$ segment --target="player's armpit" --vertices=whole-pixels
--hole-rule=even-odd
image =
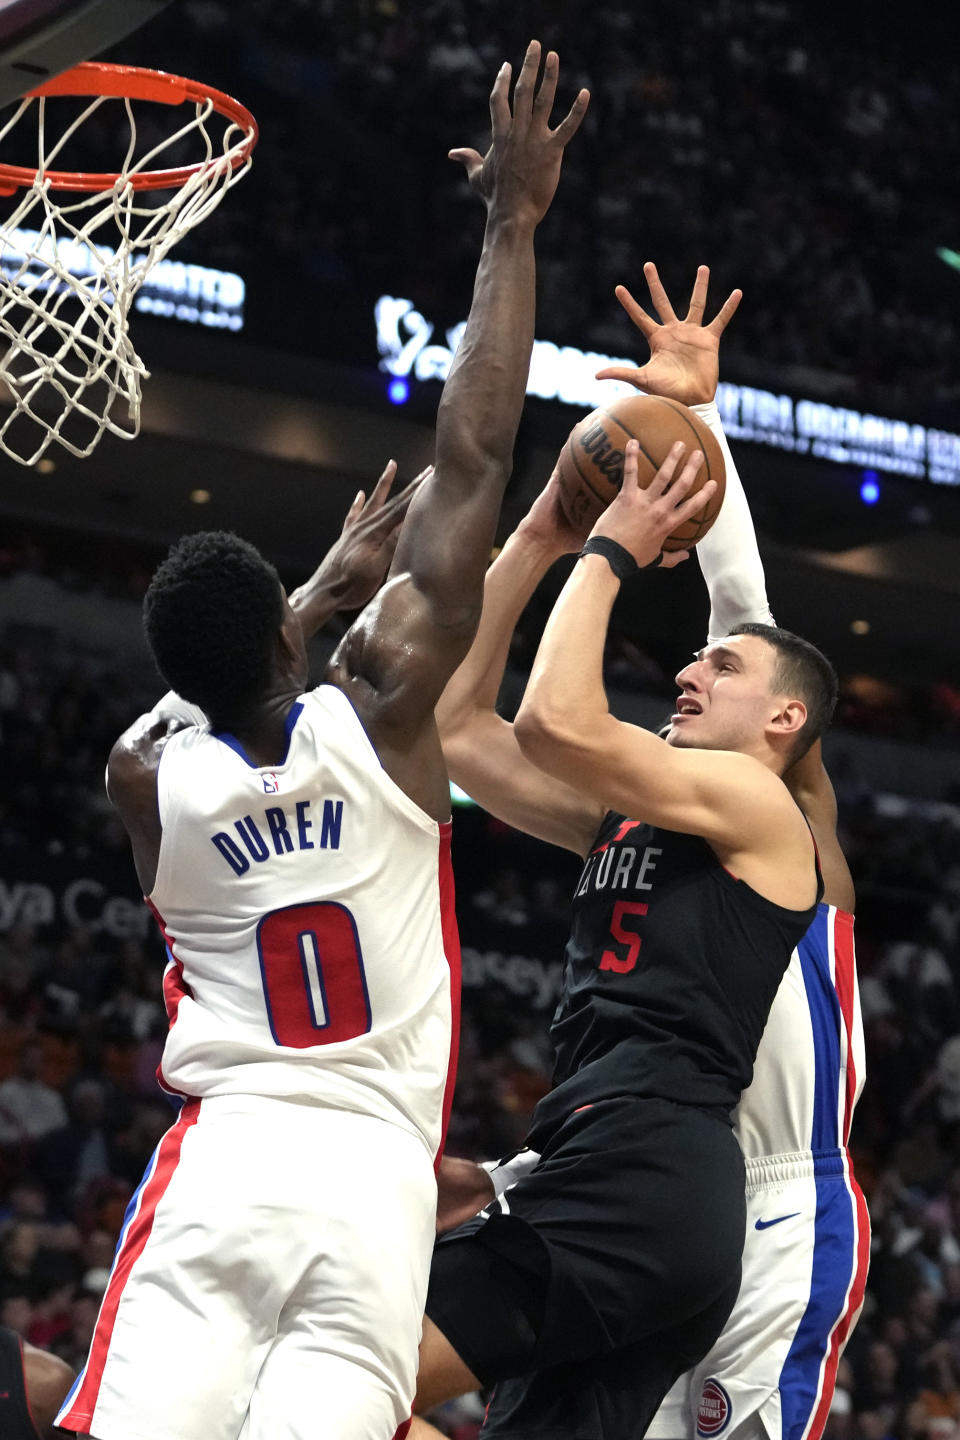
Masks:
[[[482,592],[449,614],[447,623],[439,626],[431,602],[404,572],[392,577],[344,636],[329,665],[327,679],[347,690],[367,724],[389,728],[393,743],[399,743],[406,732],[412,742],[432,715],[449,675],[469,649],[479,619]]]
[[[527,834],[585,856],[604,814],[602,805],[562,781],[547,775],[523,754],[511,724],[493,712],[479,711],[454,733],[443,738],[443,753],[452,779],[480,805],[501,820]]]
[[[767,898],[789,909],[805,909],[813,902],[814,888],[811,841],[806,822],[780,779],[753,757],[733,752],[674,748],[645,730],[603,714],[588,728],[564,729],[536,711],[521,713],[516,724],[518,743],[528,758],[553,776],[596,798],[602,806],[665,829],[704,837],[725,866]]]

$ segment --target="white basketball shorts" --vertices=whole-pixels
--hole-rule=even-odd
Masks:
[[[845,1150],[826,1153],[776,1156],[747,1162],[747,1223],[741,1287],[732,1315],[715,1345],[701,1364],[678,1379],[645,1434],[654,1440],[817,1440],[823,1430],[834,1389],[838,1360],[862,1307],[869,1257],[870,1235],[866,1206]]]
[[[410,1415],[435,1222],[436,1190],[432,1159],[423,1140],[401,1128],[368,1116],[285,1100],[241,1095],[188,1101],[158,1147],[127,1213],[87,1362],[55,1422],[67,1430],[110,1440],[246,1440],[390,1440]]]

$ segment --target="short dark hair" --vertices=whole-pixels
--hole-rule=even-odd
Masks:
[[[772,681],[776,693],[802,700],[807,710],[807,719],[795,738],[790,757],[792,763],[800,759],[825,732],[831,721],[838,697],[838,680],[833,665],[817,647],[793,633],[778,627],[749,622],[734,627],[730,634],[756,636],[770,645],[777,655]]]
[[[180,538],[156,571],[144,598],[143,617],[146,637],[156,663],[166,683],[184,699],[201,707],[215,724],[229,724],[248,713],[271,681],[277,634],[283,619],[283,592],[277,571],[250,543],[227,531],[206,531]]]

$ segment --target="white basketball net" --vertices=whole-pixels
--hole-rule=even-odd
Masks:
[[[192,117],[173,134],[139,155],[134,100],[100,96],[78,102],[85,107],[54,143],[46,143],[47,109],[51,100],[25,99],[0,131],[0,145],[36,106],[39,144],[38,175],[0,227],[0,347],[10,345],[0,364],[0,398],[14,407],[0,422],[0,450],[24,465],[33,465],[54,442],[78,457],[88,456],[106,431],[130,440],[140,432],[141,381],[150,377],[128,334],[128,317],[134,297],[150,271],[186,233],[209,216],[225,194],[248,170],[250,133],[217,114],[212,101],[187,102],[169,113]],[[129,133],[117,180],[109,190],[87,194],[52,189],[46,177],[64,146],[103,106],[111,136],[121,136],[124,113]],[[199,165],[178,189],[135,190],[129,176],[184,165]],[[194,152],[185,160],[182,153],[185,142],[193,142]]]

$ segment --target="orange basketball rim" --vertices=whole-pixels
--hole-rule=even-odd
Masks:
[[[206,108],[206,112],[219,114],[239,133],[235,142],[223,153],[187,166],[155,170],[134,168],[124,172],[86,172],[44,169],[42,179],[51,189],[96,193],[110,190],[120,181],[136,190],[179,188],[212,165],[221,166],[226,161],[233,170],[247,163],[260,135],[257,123],[251,112],[237,100],[214,88],[186,78],[151,69],[98,62],[83,62],[24,94],[20,108],[25,108],[30,101],[55,97],[113,98],[157,103],[173,107],[190,102]],[[40,176],[39,168],[0,164],[0,194],[12,195],[17,189],[32,186]]]

